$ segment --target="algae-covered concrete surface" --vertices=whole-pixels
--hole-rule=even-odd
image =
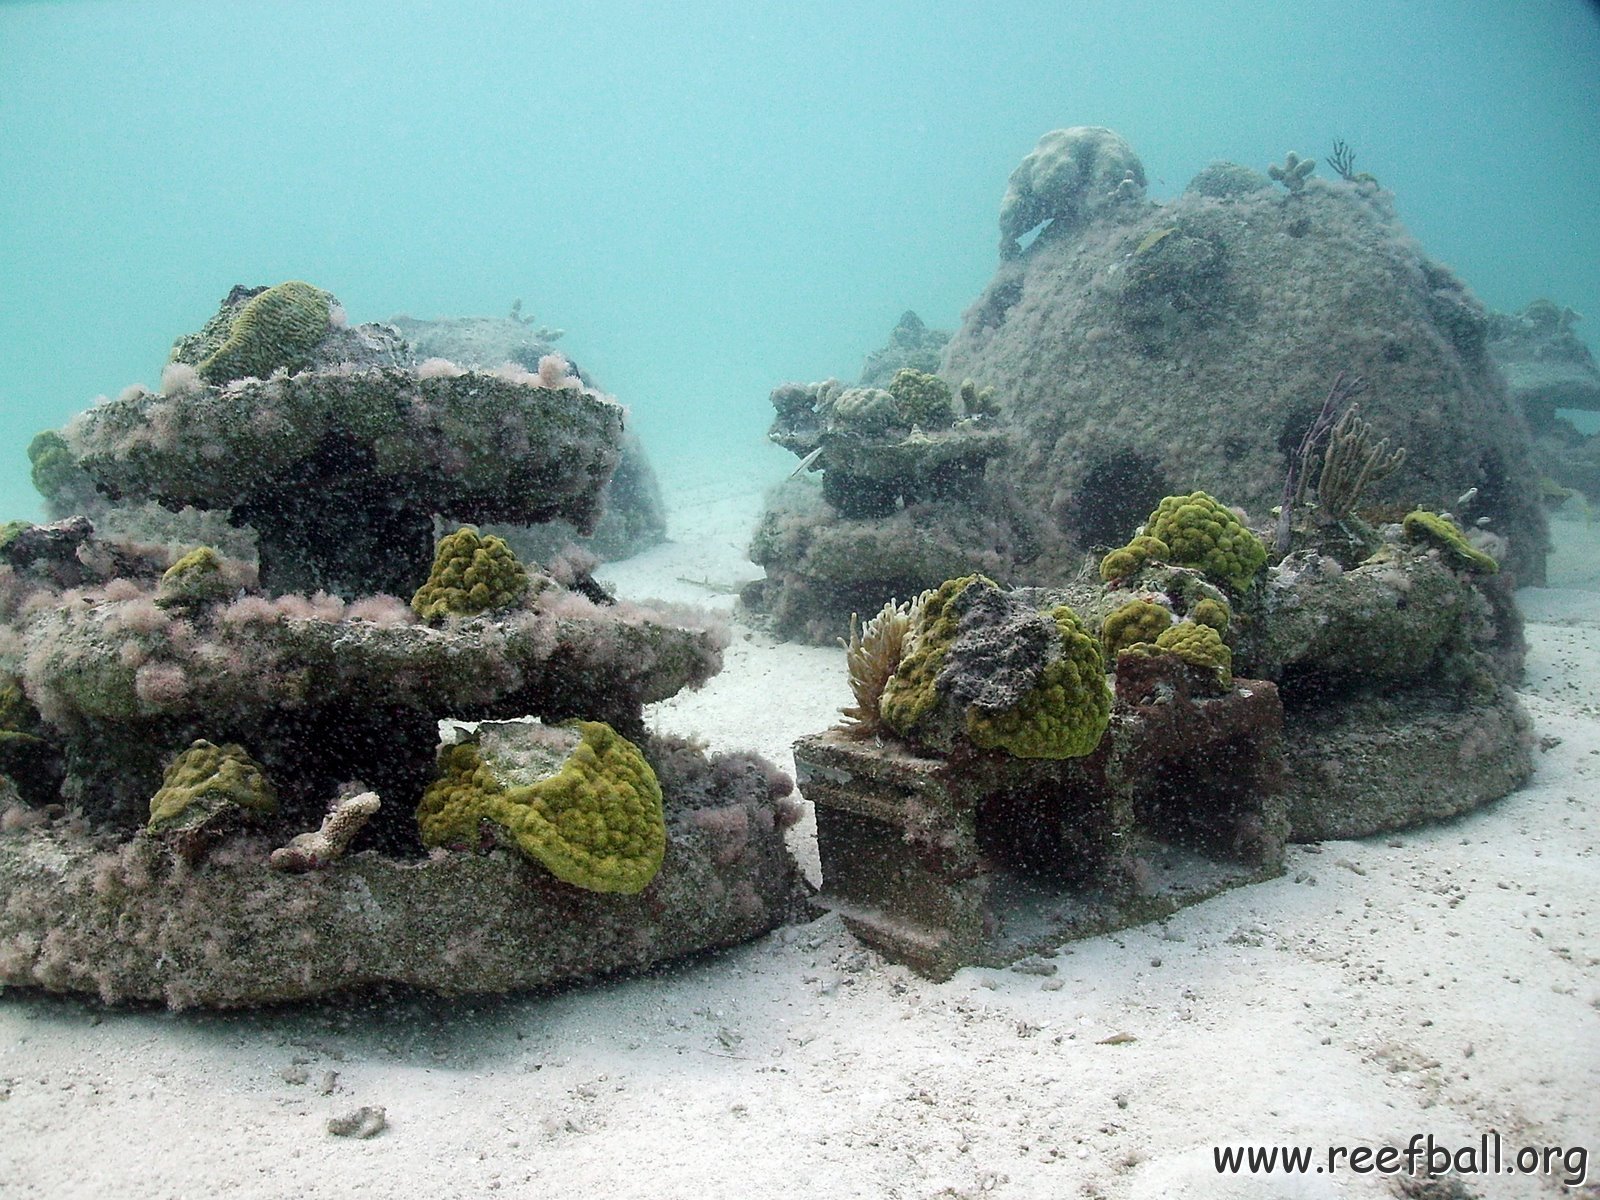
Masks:
[[[1600,1146],[1600,935],[1595,934],[1595,863],[1600,856],[1600,598],[1592,590],[1600,540],[1589,525],[1556,521],[1550,588],[1522,592],[1531,649],[1522,695],[1541,743],[1532,783],[1506,799],[1451,822],[1362,841],[1291,847],[1284,877],[1227,893],[1155,925],[1080,942],[1007,971],[969,969],[934,985],[860,947],[832,917],[697,960],[568,990],[473,1003],[404,996],[239,1014],[131,1012],[15,991],[0,998],[0,1192],[9,1197],[437,1197],[562,1195],[748,1197],[1301,1197],[1393,1195],[1375,1174],[1218,1175],[1212,1147],[1249,1144],[1335,1147],[1405,1143],[1415,1133],[1458,1148],[1497,1130],[1504,1148]],[[739,626],[722,675],[647,712],[661,733],[699,733],[716,749],[754,749],[787,766],[791,740],[824,727],[848,697],[841,650],[779,644]],[[606,572],[624,593],[731,606],[729,590],[759,573],[742,557],[767,479],[665,463],[673,541]],[[1464,1177],[1485,1198],[1561,1195],[1558,1176]],[[327,1120],[381,1106],[388,1126],[368,1141],[330,1135]],[[809,820],[789,835],[808,870],[817,870]]]

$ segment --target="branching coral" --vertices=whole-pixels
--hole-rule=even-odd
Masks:
[[[1306,182],[1315,170],[1316,164],[1315,159],[1302,157],[1295,152],[1291,151],[1286,154],[1286,159],[1283,165],[1274,164],[1268,167],[1268,175],[1274,180],[1284,185],[1291,194],[1297,194],[1304,189]]]
[[[353,791],[336,799],[318,830],[298,834],[287,845],[272,851],[269,862],[274,869],[292,872],[300,872],[324,868],[342,856],[355,836],[381,807],[379,795],[369,791]]]

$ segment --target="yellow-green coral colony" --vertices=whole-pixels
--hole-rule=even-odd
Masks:
[[[213,547],[201,546],[184,555],[167,570],[161,578],[155,602],[158,606],[170,608],[184,608],[226,598],[233,589],[223,574],[221,556]]]
[[[1185,496],[1170,496],[1163,499],[1147,520],[1143,533],[1164,543],[1168,549],[1168,562],[1197,569],[1209,578],[1226,584],[1238,593],[1246,590],[1267,561],[1266,546],[1234,513],[1204,491],[1196,491]]]
[[[963,717],[967,739],[980,748],[1002,750],[1021,758],[1068,758],[1092,752],[1109,724],[1111,694],[1107,686],[1099,643],[1069,607],[1062,605],[1048,612],[1059,640],[1040,669],[1037,684],[1013,707],[995,713],[969,704]],[[882,691],[879,710],[886,726],[914,742],[945,699],[939,682],[951,649],[960,632],[960,600],[970,588],[998,589],[996,584],[980,574],[949,580],[921,599],[915,607],[899,666]]]
[[[436,620],[448,616],[471,616],[511,606],[521,599],[529,585],[528,573],[503,539],[493,535],[480,535],[474,527],[465,526],[439,540],[429,578],[412,597],[411,607],[424,620]]]
[[[503,781],[471,742],[444,747],[439,756],[440,778],[427,789],[416,813],[421,837],[427,846],[477,845],[482,820],[496,824],[522,853],[537,861],[563,882],[597,892],[637,894],[650,884],[664,860],[666,837],[661,791],[655,773],[638,748],[601,722],[578,721],[562,727],[571,733],[564,747],[558,743],[540,778],[524,783]]]
[[[1118,652],[1134,644],[1144,642],[1152,643],[1174,623],[1173,614],[1164,605],[1136,598],[1109,613],[1102,622],[1101,639],[1106,659],[1114,661]]]
[[[1002,749],[1019,758],[1065,759],[1093,753],[1109,725],[1112,695],[1106,681],[1099,642],[1090,634],[1070,607],[1061,604],[1050,611],[1060,638],[1059,655],[1043,669],[1039,684],[1014,708],[991,714],[969,706],[966,721],[968,734],[974,744],[984,749]]]
[[[953,392],[949,384],[937,376],[907,367],[898,371],[889,384],[887,390],[894,399],[900,421],[907,425],[916,425],[926,429],[938,429],[950,426],[954,420]]]
[[[1444,516],[1424,510],[1416,510],[1403,517],[1403,529],[1407,537],[1414,542],[1424,542],[1439,548],[1445,557],[1456,566],[1487,574],[1496,574],[1500,566],[1493,557],[1471,546],[1458,526]]]
[[[1215,673],[1218,683],[1227,686],[1231,684],[1232,651],[1222,640],[1220,633],[1212,626],[1187,620],[1178,623],[1162,633],[1154,642],[1155,649],[1173,654],[1192,666]]]
[[[246,814],[265,816],[277,811],[277,793],[259,764],[240,746],[232,743],[219,746],[201,738],[173,759],[165,770],[162,786],[151,799],[147,827],[152,833],[195,826],[224,806],[233,805]]]
[[[290,281],[269,288],[248,300],[233,319],[224,342],[198,363],[198,372],[208,383],[221,384],[249,376],[264,378],[277,369],[296,370],[307,362],[311,352],[328,334],[332,316],[332,302],[329,294],[305,282]]]
[[[903,736],[913,736],[916,729],[938,704],[936,681],[951,643],[956,636],[958,619],[952,604],[966,588],[980,582],[994,587],[992,581],[981,575],[974,574],[945,582],[919,599],[914,609],[899,665],[884,687],[879,703],[880,716],[887,726]]]
[[[1168,546],[1158,538],[1141,534],[1133,539],[1128,545],[1110,552],[1104,556],[1100,565],[1101,578],[1110,584],[1135,575],[1150,563],[1166,560],[1170,552]]]

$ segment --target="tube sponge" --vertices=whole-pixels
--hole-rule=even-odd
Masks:
[[[655,773],[639,749],[602,722],[578,721],[555,727],[526,722],[484,723],[472,740],[441,748],[439,759],[440,777],[426,790],[416,814],[424,845],[478,844],[481,821],[490,821],[525,855],[539,862],[564,882],[592,891],[626,894],[639,893],[653,880],[664,859],[666,835],[661,792]]]

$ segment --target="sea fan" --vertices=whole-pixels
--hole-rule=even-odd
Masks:
[[[876,616],[861,627],[857,613],[851,615],[850,640],[838,639],[846,650],[849,681],[856,703],[840,710],[847,721],[840,727],[847,736],[864,739],[878,735],[885,727],[880,714],[880,699],[885,686],[900,663],[908,632],[927,593],[917,599],[898,605],[892,598]]]

